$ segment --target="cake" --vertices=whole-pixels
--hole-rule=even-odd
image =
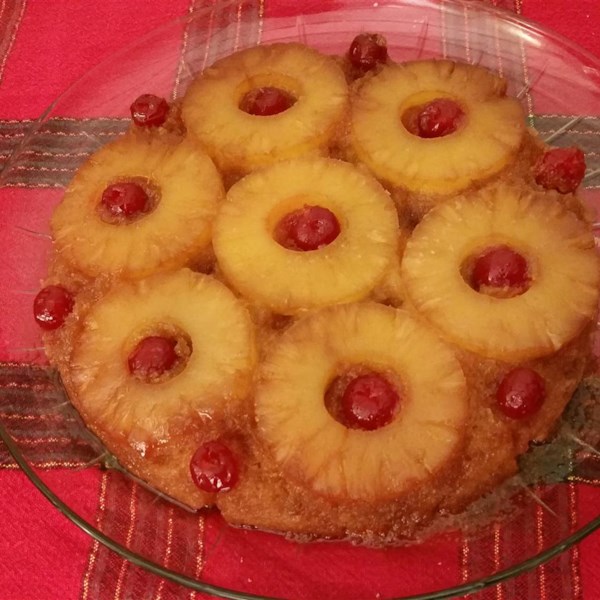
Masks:
[[[380,34],[359,34],[342,57],[327,56],[300,44],[273,44],[242,50],[217,62],[194,79],[182,101],[173,104],[147,93],[133,101],[131,130],[98,151],[78,171],[52,217],[53,255],[47,278],[34,302],[34,317],[44,332],[45,350],[87,426],[126,469],[158,491],[194,509],[217,507],[230,524],[274,531],[303,540],[348,538],[371,545],[392,544],[417,536],[440,515],[458,513],[518,471],[517,460],[531,444],[547,441],[578,384],[595,367],[590,340],[597,319],[600,271],[589,215],[576,193],[585,172],[584,155],[576,148],[548,148],[527,128],[520,102],[508,96],[505,79],[481,67],[437,59],[394,63]]]

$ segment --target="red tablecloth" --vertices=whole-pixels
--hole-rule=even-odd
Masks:
[[[202,5],[212,4],[213,0],[133,0],[73,1],[1,0],[0,6],[0,166],[9,153],[10,145],[23,135],[23,125],[40,114],[52,100],[72,82],[117,48],[131,41],[172,17],[184,14]],[[200,598],[200,594],[169,584],[130,565],[95,544],[54,509],[15,467],[4,448],[0,446],[0,600],[134,598]],[[500,586],[473,596],[481,599],[516,600],[595,600],[600,597],[600,579],[597,573],[600,537],[596,534],[584,541],[568,558],[568,570],[550,588],[540,570],[529,575],[527,585],[511,588]],[[573,39],[593,53],[600,55],[600,7],[597,0],[489,0],[492,4],[513,10],[552,28]],[[81,475],[89,478],[89,485],[71,489],[66,498],[93,512],[100,495],[108,493],[103,487],[105,479],[95,471]],[[17,208],[18,188],[0,189],[0,222],[3,228]],[[3,273],[18,267],[19,255],[7,230],[1,229]],[[266,14],[297,10],[295,0],[264,0]],[[65,466],[59,459],[47,461],[48,478],[64,486]],[[6,343],[10,333],[10,316],[3,310],[0,343]],[[130,581],[128,595],[123,595],[122,583],[125,570]],[[308,10],[319,6],[318,0],[303,3]],[[4,280],[1,285],[10,287],[10,281]],[[464,568],[468,570],[468,556]]]

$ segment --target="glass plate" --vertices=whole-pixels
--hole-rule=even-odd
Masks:
[[[582,195],[594,210],[600,201],[600,61],[566,39],[499,10],[466,1],[409,0],[370,2],[358,0],[336,3],[329,11],[264,18],[261,4],[224,2],[167,24],[97,66],[64,93],[33,126],[0,175],[0,184],[19,197],[17,225],[9,234],[15,250],[2,266],[14,282],[6,300],[6,312],[14,317],[4,327],[13,344],[5,349],[0,374],[0,436],[28,477],[56,507],[91,536],[134,563],[189,588],[227,598],[365,598],[442,599],[475,591],[525,572],[557,555],[569,565],[566,550],[600,526],[599,457],[597,383],[593,378],[577,393],[554,443],[537,448],[524,460],[522,473],[486,502],[418,544],[380,550],[335,543],[298,544],[268,533],[229,528],[215,512],[199,516],[172,504],[133,481],[85,428],[63,394],[55,373],[46,367],[39,333],[30,316],[30,300],[44,274],[49,246],[48,218],[78,166],[95,150],[127,129],[129,103],[142,92],[153,92],[174,99],[180,97],[192,77],[215,60],[241,48],[274,41],[300,41],[328,53],[341,54],[359,31],[376,31],[386,35],[393,60],[445,57],[482,65],[501,73],[509,82],[509,92],[523,102],[530,123],[548,143],[580,146],[586,153],[588,168]],[[99,488],[98,505],[85,504],[72,492],[82,486]],[[58,484],[46,467],[55,465],[72,467]],[[577,501],[587,506],[577,514]],[[279,572],[276,586],[272,574]]]

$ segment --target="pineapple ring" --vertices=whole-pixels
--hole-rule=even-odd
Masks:
[[[103,147],[78,171],[52,216],[51,224],[56,250],[61,257],[87,276],[95,277],[104,273],[114,273],[126,278],[141,278],[160,270],[174,269],[185,265],[209,247],[211,242],[211,225],[217,210],[217,205],[224,195],[221,178],[209,157],[194,143],[188,140],[176,145],[157,140],[141,141],[135,136],[126,136]],[[111,183],[132,178],[148,180],[159,189],[160,199],[153,211],[134,222],[124,225],[115,225],[103,221],[97,209],[103,190]]]
[[[394,498],[428,481],[454,458],[461,445],[468,410],[466,384],[460,365],[453,353],[432,331],[404,311],[373,303],[361,303],[329,308],[298,321],[284,333],[269,353],[261,367],[259,383],[255,395],[255,411],[259,434],[289,477],[309,485],[317,492],[331,497],[369,501]],[[402,379],[405,395],[401,400],[400,409],[390,424],[372,431],[349,429],[334,419],[325,406],[324,393],[342,365],[362,364],[380,371],[391,371]]]
[[[334,59],[302,45],[293,43],[259,46],[241,51],[217,62],[192,83],[183,101],[182,116],[189,132],[198,138],[221,169],[247,172],[277,161],[316,152],[323,154],[338,125],[346,113],[348,102],[348,89],[343,71]],[[283,112],[267,117],[248,114],[239,108],[239,103],[246,93],[259,87],[274,87],[282,89],[296,98],[295,104]]]
[[[448,61],[431,61],[414,62],[384,67],[380,73],[365,83],[359,90],[352,107],[351,140],[358,158],[368,166],[377,177],[416,193],[435,194],[450,194],[467,188],[473,183],[496,174],[514,158],[521,144],[525,131],[524,113],[518,101],[505,97],[505,81],[480,67],[458,64]],[[439,138],[427,139],[411,134],[403,124],[402,116],[409,108],[420,105],[439,97],[450,98],[457,102],[465,114],[465,122],[456,132]]]
[[[465,349],[496,359],[517,362],[551,354],[576,337],[593,318],[597,311],[600,269],[593,236],[588,226],[554,199],[544,194],[527,192],[499,185],[494,189],[481,191],[471,199],[461,198],[436,206],[417,226],[407,244],[401,268],[410,302],[446,337]],[[466,260],[495,245],[506,245],[513,248],[528,260],[532,281],[526,292],[510,298],[496,298],[476,291],[462,278],[461,267]]]
[[[252,173],[232,186],[215,222],[213,244],[220,267],[230,283],[246,297],[280,314],[294,314],[306,309],[363,299],[382,280],[396,253],[398,233],[397,214],[392,200],[376,180],[364,174],[348,163],[331,159],[307,158],[277,163],[264,170]],[[274,240],[273,231],[278,221],[286,214],[300,208],[306,204],[317,204],[334,212],[340,224],[341,232],[332,243],[315,251],[303,252],[286,249]]]
[[[115,434],[125,435],[131,443],[147,443],[157,436],[167,439],[169,427],[203,415],[210,419],[213,414],[235,415],[249,390],[255,359],[253,327],[247,310],[224,285],[208,276],[184,269],[170,274],[158,274],[140,281],[120,283],[93,305],[83,319],[81,330],[74,341],[74,348],[65,378],[74,403],[87,423],[111,436]],[[170,326],[186,333],[191,342],[192,352],[183,371],[159,383],[144,382],[129,373],[128,357],[140,333],[158,326],[163,329]]]

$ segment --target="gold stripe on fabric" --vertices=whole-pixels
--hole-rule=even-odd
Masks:
[[[471,64],[471,48],[470,31],[468,6],[465,4],[463,8],[464,31],[465,37],[465,51],[466,61]]]
[[[131,491],[129,503],[129,524],[126,536],[125,546],[128,548],[130,547],[136,521],[137,510],[136,503],[138,485],[132,482],[131,487]],[[114,600],[118,600],[121,598],[121,594],[125,573],[130,563],[127,559],[122,558],[114,596],[113,595]]]
[[[100,544],[97,540],[94,540],[88,561],[82,584],[82,600],[88,600],[89,594],[89,584],[91,575],[95,567]],[[101,529],[106,507],[106,496],[107,488],[108,472],[104,472],[101,479],[101,483],[97,514],[96,520],[98,528]]]
[[[572,582],[573,600],[583,600],[580,569],[580,556],[579,547],[576,545],[570,549],[570,573]],[[571,531],[575,531],[577,527],[578,516],[577,511],[577,486],[573,483],[568,483],[569,501],[569,511]]]
[[[69,461],[53,460],[55,461],[30,462],[30,464],[33,468],[38,469],[73,469],[81,468],[85,467],[89,463],[77,461]],[[4,464],[0,464],[0,470],[20,470],[20,467],[15,463],[8,463]]]
[[[502,564],[501,562],[502,550],[502,535],[501,526],[499,523],[495,523],[493,529],[493,546],[494,568],[494,572],[500,572]],[[495,588],[495,600],[504,600],[504,590],[502,584],[498,584]]]
[[[168,509],[167,528],[167,541],[162,565],[168,569],[172,551],[173,538],[174,522],[174,507],[172,506]],[[155,598],[155,600],[162,600],[162,595],[165,583],[165,579],[161,579]]]
[[[204,565],[204,543],[205,521],[205,517],[199,514],[197,522],[198,533],[197,538],[196,560],[195,571],[196,580],[200,578]],[[189,600],[196,600],[197,596],[196,592],[192,591],[189,596]]]
[[[262,42],[262,38],[264,25],[264,14],[265,10],[263,9],[265,8],[264,1],[266,0],[259,0],[259,10],[258,39],[257,43],[259,44]]]
[[[542,552],[544,548],[544,508],[538,505],[536,508],[535,525],[536,523],[536,543],[538,552]],[[539,592],[539,600],[547,600],[546,585],[546,572],[545,565],[540,565],[538,568],[536,573]]]
[[[208,26],[208,30],[207,39],[209,40],[206,45],[205,52],[203,59],[201,70],[202,71],[207,67],[210,47],[210,41],[214,27],[214,23],[216,10],[216,0],[213,4],[213,8],[210,14]]]
[[[241,25],[243,8],[244,4],[243,0],[238,2],[236,14],[236,30],[234,44],[234,52],[238,51],[240,47]]]
[[[469,572],[469,566],[470,548],[468,540],[463,539],[461,546],[460,553],[460,563],[461,579],[462,583],[466,583],[468,581],[470,573]]]
[[[172,100],[175,100],[179,95],[179,90],[181,78],[184,70],[186,68],[185,59],[188,41],[190,24],[188,23],[184,29],[180,56],[176,75],[172,93]],[[191,0],[187,11],[187,15],[190,16],[193,14],[196,0]]]

